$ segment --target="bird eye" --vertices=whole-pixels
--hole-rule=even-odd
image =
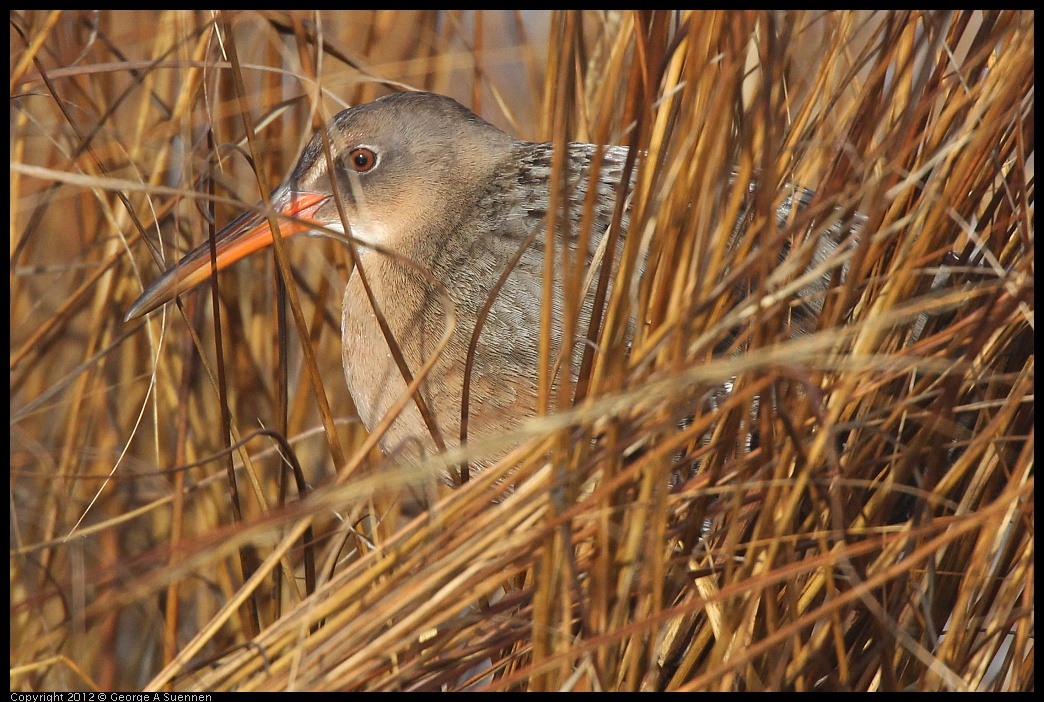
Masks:
[[[358,173],[365,173],[373,169],[377,162],[377,156],[372,150],[365,148],[356,148],[349,153],[348,162],[351,168]]]

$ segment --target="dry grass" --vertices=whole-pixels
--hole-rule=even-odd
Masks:
[[[11,13],[11,688],[16,690],[125,689],[439,689],[477,684],[495,689],[843,690],[1034,689],[1033,487],[1034,16],[1027,13],[483,15],[422,12],[308,14],[74,13]],[[559,412],[471,448],[468,457],[508,450],[506,457],[410,523],[390,509],[397,487],[463,458],[459,453],[404,467],[367,452],[341,373],[339,313],[349,256],[333,242],[301,239],[288,245],[306,328],[279,322],[272,258],[264,255],[221,276],[221,327],[217,332],[208,294],[183,296],[184,310],[127,325],[122,314],[158,270],[146,240],[168,261],[226,221],[285,175],[312,128],[341,108],[385,93],[396,82],[450,94],[523,138],[624,143],[642,149],[621,268],[596,336],[598,353],[577,388],[563,382],[544,399]],[[807,335],[787,334],[791,305],[822,274],[830,283]],[[811,265],[804,235],[835,224],[860,231],[858,241]],[[776,229],[773,215],[792,182],[818,190],[810,205]],[[279,453],[296,463],[311,488],[300,499]]]

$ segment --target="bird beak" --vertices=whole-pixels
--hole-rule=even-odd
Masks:
[[[145,315],[205,280],[211,275],[211,245],[207,241],[190,252],[173,267],[164,272],[135,302],[125,316],[126,321]],[[256,251],[272,244],[274,236],[267,216],[256,212],[246,212],[215,235],[216,270],[220,270]],[[324,224],[314,219],[315,212],[331,195],[304,191],[293,191],[284,184],[273,192],[271,198],[272,208],[280,215],[294,219],[281,222],[278,229],[284,238]]]

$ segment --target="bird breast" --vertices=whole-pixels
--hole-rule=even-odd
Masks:
[[[458,444],[462,400],[469,345],[485,305],[490,308],[477,340],[469,382],[469,438],[515,429],[523,418],[535,415],[539,370],[537,365],[544,280],[544,243],[552,146],[532,143],[519,160],[518,172],[505,171],[464,203],[474,216],[458,219],[448,231],[429,233],[420,243],[401,238],[395,250],[411,263],[374,251],[363,252],[361,266],[378,305],[412,375],[417,373],[433,356],[438,358],[421,383],[420,392],[448,446]],[[358,270],[350,278],[343,305],[343,358],[347,383],[365,426],[372,430],[403,394],[407,387],[369,302]],[[589,266],[598,262],[596,253],[610,223],[626,148],[607,148],[600,179],[595,221],[584,257]],[[570,205],[563,235],[555,237],[576,255],[576,236],[587,187],[587,168],[595,146],[571,143],[565,183]],[[389,453],[406,444],[435,448],[415,402],[409,402],[381,440],[381,447]],[[551,338],[553,355],[562,351],[563,275],[558,270],[553,277]],[[593,284],[582,305],[573,344],[582,344],[593,302]],[[578,373],[580,353],[573,353],[573,362],[558,373]],[[449,324],[454,324],[446,346],[440,349]]]

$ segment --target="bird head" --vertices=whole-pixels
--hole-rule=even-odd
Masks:
[[[237,218],[215,236],[216,268],[220,270],[273,243],[273,215],[282,238],[323,228],[345,234],[345,219],[353,235],[363,242],[400,250],[419,245],[436,246],[437,242],[428,241],[453,228],[475,192],[492,178],[506,158],[510,158],[519,142],[448,97],[420,92],[395,94],[342,111],[319,133],[314,134],[289,177],[270,194],[271,210],[261,205]],[[144,291],[125,316],[128,320],[146,314],[208,278],[211,272],[209,242],[192,250]]]

